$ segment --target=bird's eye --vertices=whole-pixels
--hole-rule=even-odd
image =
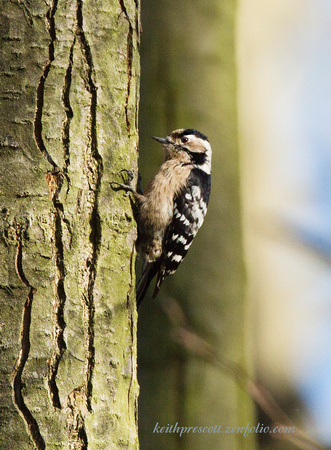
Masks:
[[[188,140],[188,137],[185,137],[185,136],[181,138],[182,143],[184,143],[184,144],[188,142],[189,138]]]

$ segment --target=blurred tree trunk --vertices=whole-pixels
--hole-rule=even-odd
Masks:
[[[212,190],[210,205],[205,222],[186,258],[175,275],[166,280],[158,298],[153,303],[149,295],[141,307],[139,325],[139,378],[141,389],[139,408],[140,425],[139,429],[141,446],[145,449],[198,448],[246,449],[254,447],[254,436],[246,437],[240,434],[185,434],[180,437],[177,433],[157,434],[152,432],[157,421],[160,425],[203,426],[241,427],[255,420],[251,401],[232,379],[215,368],[187,354],[171,341],[171,324],[159,305],[168,298],[174,298],[183,308],[192,328],[217,348],[219,355],[245,366],[244,315],[244,277],[239,190],[239,173],[236,110],[236,82],[234,41],[236,2],[232,0],[220,1],[164,1],[155,2],[144,0],[142,11],[142,72],[140,130],[140,154],[139,167],[146,182],[162,161],[161,150],[150,139],[150,135],[163,136],[177,128],[196,128],[208,136],[213,149]]]
[[[137,431],[136,326],[134,254],[135,227],[128,198],[111,190],[110,183],[122,167],[136,169],[137,143],[139,8],[137,0],[109,0],[33,1],[1,1],[0,41],[1,125],[0,144],[1,198],[0,221],[1,285],[1,422],[0,447],[13,449],[44,448],[101,449],[138,447]]]

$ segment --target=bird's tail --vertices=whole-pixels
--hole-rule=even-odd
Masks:
[[[157,262],[146,262],[143,264],[142,275],[137,285],[136,293],[137,307],[139,308],[140,305],[145,295],[152,280],[155,276],[158,271],[159,267],[159,263]]]

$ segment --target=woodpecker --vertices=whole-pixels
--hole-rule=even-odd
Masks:
[[[174,273],[185,256],[206,215],[211,186],[211,159],[212,151],[207,136],[194,129],[177,129],[165,138],[152,137],[163,145],[164,161],[159,170],[146,189],[145,193],[138,193],[132,186],[119,183],[114,183],[121,189],[132,193],[133,213],[138,226],[137,250],[143,260],[142,275],[137,287],[137,307],[141,303],[152,280],[156,275],[156,284],[154,289],[153,298],[157,295],[166,276]]]

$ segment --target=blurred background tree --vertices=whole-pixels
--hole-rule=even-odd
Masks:
[[[269,389],[298,425],[304,426],[310,436],[331,448],[331,349],[331,311],[330,307],[331,287],[331,101],[331,3],[323,0],[240,0],[237,15],[238,102],[241,156],[241,178],[243,206],[243,225],[247,271],[251,356],[255,366],[256,375]]]
[[[232,379],[210,365],[186,354],[172,339],[170,322],[162,307],[167,300],[174,299],[180,304],[189,320],[190,326],[216,347],[222,356],[245,365],[244,346],[244,273],[240,219],[239,178],[236,107],[236,80],[234,38],[235,28],[235,2],[231,0],[206,2],[197,0],[177,2],[173,0],[153,2],[145,0],[142,4],[142,28],[141,55],[142,67],[140,121],[140,150],[139,165],[144,187],[162,162],[163,156],[160,146],[151,139],[151,135],[164,136],[177,128],[195,128],[207,135],[213,148],[212,191],[207,217],[187,256],[175,275],[165,281],[160,293],[155,302],[147,295],[139,311],[138,350],[140,394],[139,411],[140,445],[143,449],[208,448],[237,449],[252,448],[254,437],[246,438],[240,435],[190,434],[180,437],[176,434],[152,434],[156,421],[163,425],[179,423],[184,426],[243,425],[253,420],[251,400],[240,389]]]
[[[160,1],[156,3],[144,0],[142,10],[142,74],[140,124],[140,168],[145,186],[163,159],[158,145],[150,140],[151,135],[163,136],[180,127],[195,127],[210,138],[213,150],[212,195],[206,220],[186,258],[175,275],[166,280],[159,297],[153,302],[147,297],[139,313],[140,442],[143,448],[260,448],[295,448],[288,442],[266,439],[258,441],[240,440],[240,436],[198,435],[153,435],[154,424],[209,425],[214,423],[236,425],[269,421],[259,410],[255,419],[250,400],[238,388],[232,379],[188,353],[172,339],[173,326],[164,310],[170,299],[179,302],[193,330],[217,347],[220,355],[245,365],[245,348],[249,349],[247,366],[272,393],[296,425],[304,428],[310,436],[330,447],[331,383],[328,375],[331,362],[330,341],[330,295],[331,139],[329,122],[331,117],[330,4],[324,0],[288,0]]]
[[[331,448],[331,379],[330,375],[331,355],[330,347],[331,247],[331,135],[330,128],[331,106],[331,45],[330,32],[331,2],[308,0],[241,0],[239,4],[237,41],[239,126],[241,134],[241,175],[244,235],[247,275],[251,353],[257,377],[269,389],[296,424],[304,427],[307,434]]]

